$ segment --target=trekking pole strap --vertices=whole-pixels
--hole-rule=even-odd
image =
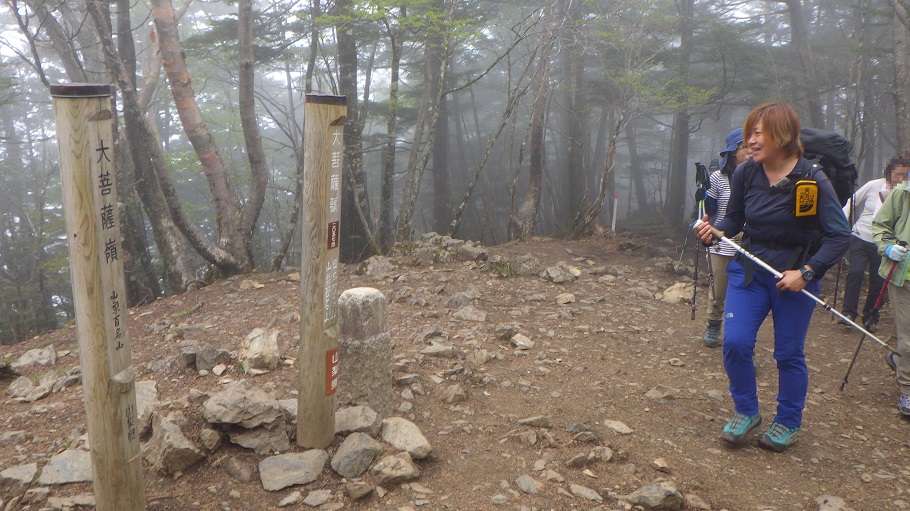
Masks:
[[[901,355],[883,341],[855,322],[807,290],[802,288],[801,292],[823,307],[824,309],[833,313],[855,328],[860,331],[879,344],[898,356]],[[783,277],[783,274],[760,259],[725,236],[719,236],[720,241],[725,243],[754,263],[758,265],[779,279]],[[696,221],[695,228],[701,225],[703,221]]]

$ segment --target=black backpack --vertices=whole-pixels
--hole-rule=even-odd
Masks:
[[[832,185],[841,205],[844,206],[854,193],[858,173],[851,157],[853,145],[850,141],[836,132],[810,128],[801,128],[800,139],[805,151],[805,157],[817,163],[825,173]]]
[[[814,163],[805,173],[804,177],[811,178],[818,171],[823,171],[831,183],[841,205],[844,206],[854,193],[858,173],[850,155],[854,145],[843,136],[835,132],[811,128],[801,128],[800,139],[804,149],[804,157]],[[754,171],[759,167],[750,160],[745,169],[744,184],[747,189],[753,186]],[[789,190],[788,186],[781,191]]]

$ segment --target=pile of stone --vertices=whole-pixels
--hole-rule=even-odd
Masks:
[[[31,403],[63,390],[81,382],[81,372],[79,367],[74,367],[63,373],[54,368],[40,376],[36,383],[33,379],[26,376],[20,376],[14,379],[6,389],[6,393],[16,401]],[[15,362],[9,365],[10,371],[27,366],[52,366],[56,364],[61,356],[52,344],[44,348],[30,350],[25,353]]]

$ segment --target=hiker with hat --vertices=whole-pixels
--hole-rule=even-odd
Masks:
[[[885,283],[884,279],[879,275],[880,257],[872,236],[872,220],[892,188],[891,177],[893,165],[889,163],[884,169],[884,177],[871,180],[858,189],[844,207],[844,213],[852,223],[852,236],[848,252],[849,266],[844,293],[842,313],[853,321],[857,318],[859,297],[865,274],[869,274],[869,285],[861,317],[862,323],[869,332],[876,333],[879,319],[879,310],[874,307],[881,289]],[[843,319],[839,323],[848,324]]]
[[[900,244],[910,240],[910,179],[910,152],[906,152],[890,160],[886,168],[890,167],[893,190],[886,198],[872,221],[872,237],[882,258],[878,274],[886,279],[892,268],[897,268],[887,285],[889,298],[895,321],[898,358],[889,353],[888,363],[894,368],[900,391],[898,406],[901,417],[910,418],[910,268],[908,268],[907,247]]]
[[[778,278],[739,253],[727,267],[728,283],[725,307],[723,345],[724,364],[735,409],[734,417],[722,428],[721,439],[733,445],[743,444],[762,423],[757,392],[754,352],[759,329],[770,312],[773,317],[774,351],[778,372],[777,409],[772,424],[759,439],[761,447],[778,452],[788,449],[798,439],[808,387],[808,372],[804,352],[805,340],[816,303],[803,290],[817,296],[822,275],[842,258],[849,245],[850,229],[833,186],[823,171],[814,171],[812,162],[803,157],[799,118],[794,108],[787,103],[766,103],[752,110],[745,120],[744,131],[753,158],[738,166],[731,179],[731,192],[726,216],[713,227],[706,216],[695,228],[697,236],[705,244],[744,232],[743,248],[781,273]]]
[[[705,202],[705,210],[712,224],[718,224],[726,215],[728,202],[730,197],[730,178],[738,165],[749,159],[750,151],[743,139],[743,128],[735,128],[725,138],[726,148],[719,153],[722,158],[719,170],[714,171],[710,176]],[[704,346],[711,348],[717,347],[720,343],[727,284],[727,266],[737,252],[726,244],[717,244],[707,249],[713,275],[712,286],[708,289],[709,297],[708,325],[703,337]]]

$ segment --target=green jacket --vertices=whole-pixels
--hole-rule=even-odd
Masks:
[[[908,190],[908,183],[902,183],[890,193],[873,219],[872,226],[873,239],[877,247],[878,253],[883,256],[879,269],[879,275],[886,279],[894,263],[899,265],[891,280],[895,285],[902,286],[910,275],[910,268],[907,263],[910,258],[906,258],[897,264],[884,255],[887,247],[900,241],[910,242],[910,190]]]

